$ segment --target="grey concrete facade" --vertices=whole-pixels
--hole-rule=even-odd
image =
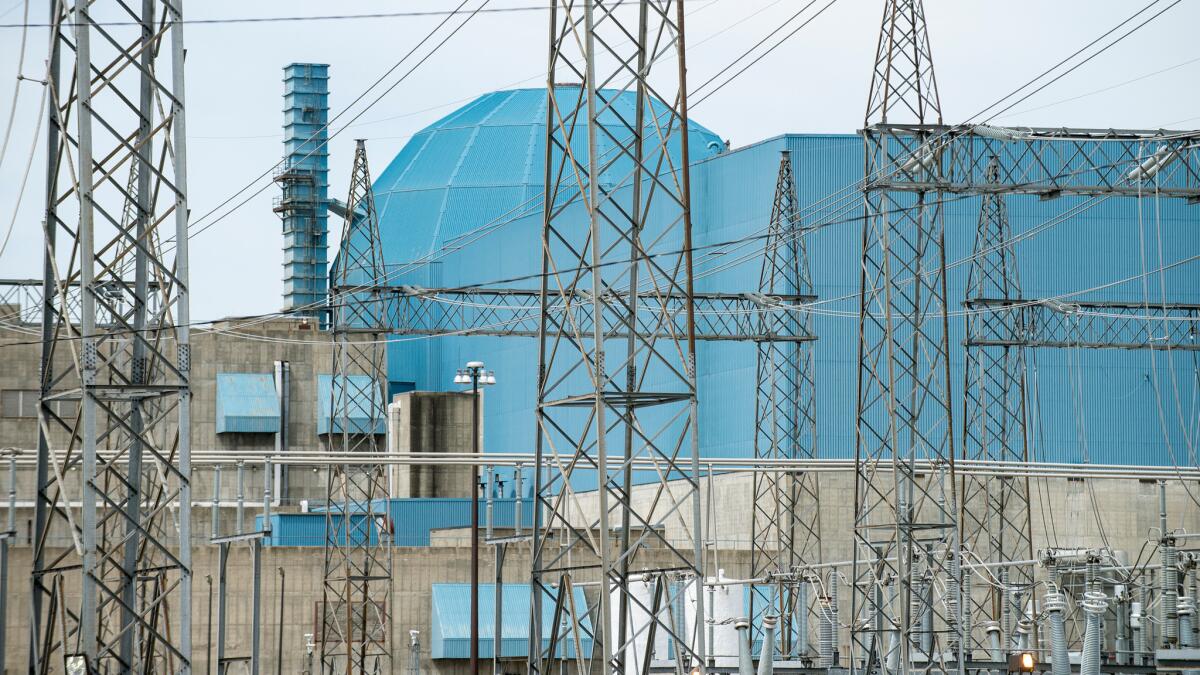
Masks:
[[[408,392],[395,396],[388,409],[389,439],[389,452],[398,455],[414,453],[468,453],[472,451],[472,402],[470,393],[448,392]],[[393,468],[393,497],[400,498],[435,497],[467,497],[471,495],[471,469],[467,466],[435,466],[400,465]],[[483,447],[482,414],[478,430],[480,447]],[[485,396],[480,392],[480,407]]]

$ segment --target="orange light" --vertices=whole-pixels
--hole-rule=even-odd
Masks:
[[[1034,654],[1030,652],[1025,652],[1020,654],[1020,670],[1023,672],[1032,672],[1036,665],[1036,660]]]

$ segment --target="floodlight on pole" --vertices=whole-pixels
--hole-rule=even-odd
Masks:
[[[470,673],[478,673],[479,647],[478,605],[479,567],[479,468],[477,463],[472,463],[472,475],[471,482],[472,498],[471,521],[471,569],[470,628]],[[472,397],[472,451],[474,455],[479,455],[479,386],[494,385],[496,381],[494,371],[484,371],[484,363],[480,361],[469,361],[465,368],[457,370],[454,379],[454,384],[470,384]]]

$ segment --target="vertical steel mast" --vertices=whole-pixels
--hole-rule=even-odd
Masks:
[[[961,669],[962,660],[953,652],[958,644],[959,568],[948,357],[944,239],[940,193],[903,193],[879,188],[877,181],[894,173],[933,178],[942,175],[941,159],[928,132],[902,136],[893,131],[902,124],[941,123],[941,112],[921,0],[886,0],[863,131],[865,162],[865,213],[862,256],[856,453],[853,635],[855,668],[871,672],[906,673],[913,669],[941,672]],[[919,476],[913,466],[916,459],[933,461],[938,469]]]
[[[327,674],[390,673],[392,668],[390,602],[392,595],[392,546],[385,467],[377,463],[355,464],[340,463],[329,466],[323,596],[321,619],[321,672]],[[329,454],[380,453],[385,411],[383,384],[386,380],[386,334],[377,287],[386,274],[364,140],[357,141],[341,242],[331,276],[331,329],[333,337],[333,364],[329,390],[328,426],[324,430]]]
[[[30,672],[190,673],[191,661],[190,454],[188,226],[184,108],[184,54],[180,3],[145,0],[138,4],[99,2],[52,2],[47,171],[38,462],[34,533]],[[79,284],[78,307],[68,291]]]
[[[754,585],[751,601],[752,626],[761,626],[760,617],[773,613],[780,616],[781,653],[787,657],[802,656],[807,639],[808,594],[805,567],[821,561],[818,487],[815,474],[778,471],[755,471],[751,537],[751,579],[774,577],[776,581]],[[762,312],[760,333],[768,338],[757,342],[757,375],[755,457],[770,459],[809,459],[817,457],[815,367],[812,341],[786,342],[769,339],[776,336],[812,336],[812,316],[809,311]],[[806,245],[799,220],[797,195],[790,151],[782,151],[758,289],[765,301],[782,294],[812,295],[813,288]]]
[[[963,457],[969,460],[1029,462],[1026,422],[1026,374],[1023,342],[1025,331],[1016,312],[981,310],[966,313]],[[973,475],[962,477],[962,524],[963,548],[986,562],[1002,563],[1017,560],[1033,560],[1029,477],[989,477]],[[1004,194],[984,191],[967,285],[967,304],[993,298],[1018,299],[1022,297]],[[965,597],[964,612],[995,621],[1011,616],[1014,623],[1023,617],[1033,580],[1033,565],[1007,565],[1007,584],[1022,591],[1009,594],[994,588]],[[968,650],[985,648],[983,637],[974,635],[969,624],[964,626]],[[999,161],[993,156],[987,171],[987,181],[994,184],[999,179]],[[1007,645],[1016,625],[1000,624],[1003,645]],[[1006,609],[1000,605],[1007,601],[1014,605]]]
[[[676,660],[704,668],[704,630],[683,631],[683,616],[669,621],[669,608],[702,577],[690,206],[688,124],[683,5],[679,0],[644,0],[637,2],[559,0],[552,4],[547,85],[546,169],[537,419],[537,509],[532,576],[534,587],[531,672],[548,672],[550,658],[571,657],[585,673],[595,657],[607,673],[637,672],[670,655],[635,648],[635,644],[672,643]],[[594,606],[580,606],[571,590],[576,581],[601,582]],[[631,591],[630,576],[650,580],[656,590],[649,599]],[[698,626],[704,626],[704,593],[693,590]],[[541,604],[554,604],[554,621],[542,631]],[[652,461],[658,470],[635,476],[632,461]],[[598,644],[590,655],[581,646],[593,635]]]

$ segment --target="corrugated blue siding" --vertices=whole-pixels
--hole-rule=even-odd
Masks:
[[[216,433],[277,433],[280,426],[278,401],[272,374],[244,373],[217,373],[216,378]]]
[[[394,546],[421,547],[430,546],[430,535],[433,530],[469,527],[471,500],[464,498],[416,498],[389,500],[387,507]],[[324,545],[326,532],[324,508],[316,507],[313,513],[288,513],[272,515],[272,545],[279,546],[317,547]],[[493,523],[495,528],[506,529],[516,527],[517,499],[501,498],[493,501]],[[352,508],[351,537],[358,541],[368,535],[373,543],[377,534],[377,525],[356,519]],[[534,504],[528,498],[521,503],[521,527],[527,529],[532,525]],[[479,517],[481,531],[486,527],[486,502],[481,500]],[[384,509],[378,504],[373,510],[382,515]],[[256,527],[262,528],[261,516],[257,516]],[[340,537],[341,519],[335,519]]]
[[[265,540],[264,546],[291,547],[323,547],[326,542],[327,530],[326,513],[286,513],[284,514],[272,514],[270,518],[271,525],[270,534]],[[378,524],[363,516],[351,514],[347,535],[346,519],[339,516],[332,519],[333,528],[331,534],[332,540],[342,545],[349,543],[360,544],[365,541],[372,545],[378,544]],[[263,528],[263,518],[259,514],[255,519],[255,528],[260,532]]]
[[[431,655],[433,659],[469,659],[470,645],[470,584],[432,584]],[[528,655],[529,637],[529,622],[532,600],[530,584],[503,584],[502,589],[501,618],[501,657],[522,657]],[[492,658],[494,654],[495,585],[491,584],[479,584],[479,654],[481,658]],[[550,630],[552,626],[554,606],[552,600],[542,599],[542,613],[543,649],[548,649]],[[560,641],[555,657],[575,659],[575,646],[572,641]],[[586,601],[582,588],[575,588],[572,595],[578,612],[586,612]],[[591,653],[594,640],[585,636],[580,640],[585,656]],[[590,634],[592,627],[589,616],[583,616],[583,633]]]
[[[349,375],[350,398],[347,417],[351,433],[367,433],[384,434],[386,430],[386,415],[382,398],[383,390],[366,375]],[[332,426],[333,433],[342,433],[341,411],[334,411],[334,401],[332,393],[334,378],[330,375],[318,375],[316,407],[318,418],[318,434],[328,434]],[[373,417],[376,421],[374,431],[371,430],[371,398],[367,393],[375,391],[376,411]],[[334,419],[331,425],[331,415]]]
[[[762,242],[710,248],[716,244],[760,233],[767,226],[780,150],[791,150],[805,223],[830,222],[807,238],[813,278],[821,301],[815,323],[820,451],[826,457],[853,457],[857,355],[856,319],[861,247],[862,196],[856,189],[863,172],[862,140],[853,134],[780,136],[720,155],[706,145],[719,138],[706,130],[692,132],[693,158],[703,158],[692,169],[698,291],[741,291],[757,289]],[[486,95],[455,115],[418,134],[378,180],[376,190],[405,196],[380,218],[389,261],[397,265],[442,248],[447,237],[477,230],[490,232],[473,244],[437,257],[440,285],[452,286],[523,277],[540,272],[541,203],[522,204],[527,197],[540,194],[545,95],[538,89],[513,97],[507,91]],[[1164,465],[1197,463],[1188,450],[1197,408],[1196,362],[1191,355],[1126,351],[1040,350],[1029,358],[1031,403],[1039,403],[1031,430],[1034,457],[1047,461]],[[1142,201],[1141,216],[1133,198],[1110,198],[1015,245],[1025,296],[1051,297],[1127,278],[1200,253],[1200,208],[1178,200]],[[497,374],[498,384],[489,389],[485,411],[485,449],[521,453],[533,448],[537,341],[480,337],[457,337],[403,342],[389,346],[389,379],[415,382],[417,389],[453,389],[450,376],[465,361],[482,358]],[[713,456],[750,455],[753,443],[755,351],[749,344],[701,343],[698,355],[702,454]],[[504,134],[489,132],[488,153],[508,158],[496,165],[470,168],[472,188],[449,187],[487,207],[444,212],[438,189],[414,190],[427,158],[410,151],[447,126],[459,131],[486,119],[486,125],[506,124]],[[945,208],[950,311],[960,311],[969,266],[960,262],[971,253],[980,200],[968,198],[949,201]],[[1076,197],[1042,201],[1035,197],[1010,197],[1008,203],[1013,234],[1021,237],[1085,201]],[[950,324],[954,435],[962,436],[963,318],[956,313]],[[1169,271],[1161,278],[1169,301],[1200,302],[1200,268],[1192,263]],[[1090,298],[1143,300],[1140,280],[1097,290]],[[1157,275],[1148,284],[1150,302],[1163,302]],[[716,273],[717,268],[748,253],[747,261]],[[472,151],[463,166],[490,161]],[[518,175],[514,157],[532,158]],[[490,191],[479,183],[485,173],[494,183]],[[518,201],[513,185],[523,185],[527,191]],[[428,205],[416,195],[439,193]]]

